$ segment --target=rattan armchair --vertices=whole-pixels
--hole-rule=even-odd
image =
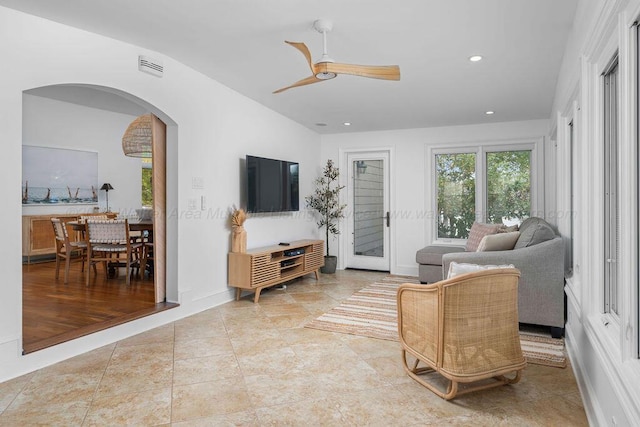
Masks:
[[[512,268],[502,268],[465,274],[429,285],[404,284],[399,287],[397,296],[398,308],[398,327],[404,367],[409,376],[441,397],[448,400],[464,393],[518,382],[526,364],[520,345],[517,304],[519,271]],[[442,385],[441,376],[447,380],[446,390]],[[408,356],[415,360],[408,362]]]

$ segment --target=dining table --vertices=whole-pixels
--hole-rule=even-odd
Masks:
[[[129,231],[133,231],[145,233],[144,237],[147,243],[153,243],[153,234],[154,224],[153,220],[146,220],[133,219],[135,220],[128,221]],[[70,226],[75,231],[78,233],[78,240],[86,240],[86,225],[84,222],[76,221],[70,221],[65,224]]]
[[[147,231],[148,233],[149,241],[152,241],[153,231],[154,225],[153,220],[141,220],[136,219],[128,221],[129,229],[131,231]],[[76,221],[70,221],[66,223],[74,230],[81,233],[84,235],[86,232],[86,225],[84,222]]]
[[[135,219],[128,221],[129,231],[133,231],[145,233],[146,243],[153,243],[153,234],[154,224],[153,220],[141,220]],[[79,240],[86,240],[86,223],[79,221],[69,221],[65,224],[71,226],[72,230],[77,231]],[[113,277],[117,274],[117,270],[110,266],[109,271],[109,277]],[[153,263],[148,264],[152,267]],[[114,267],[118,265],[117,262]]]

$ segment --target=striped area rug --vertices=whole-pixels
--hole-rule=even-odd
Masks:
[[[418,283],[415,278],[395,276],[388,276],[381,281],[370,285],[357,292],[335,308],[315,319],[305,326],[309,328],[369,337],[387,340],[398,341],[396,295],[398,286],[402,283]],[[567,362],[564,347],[564,340],[551,338],[548,334],[535,331],[521,330],[520,334],[522,350],[527,361],[531,363],[564,368]]]

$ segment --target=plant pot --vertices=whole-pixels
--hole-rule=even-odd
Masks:
[[[324,259],[324,266],[320,268],[320,272],[324,274],[334,274],[336,270],[337,262],[337,256],[325,256]]]

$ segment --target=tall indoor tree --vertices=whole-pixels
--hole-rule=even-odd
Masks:
[[[305,200],[308,208],[311,208],[319,213],[320,219],[317,223],[318,228],[325,228],[326,247],[325,266],[322,271],[326,273],[334,273],[337,262],[337,256],[330,256],[329,247],[329,239],[330,235],[336,235],[340,233],[338,225],[340,219],[344,218],[345,204],[340,205],[339,194],[344,187],[339,185],[338,180],[340,174],[339,168],[335,167],[332,160],[328,159],[320,177],[315,180],[315,189],[313,194],[306,197]]]

